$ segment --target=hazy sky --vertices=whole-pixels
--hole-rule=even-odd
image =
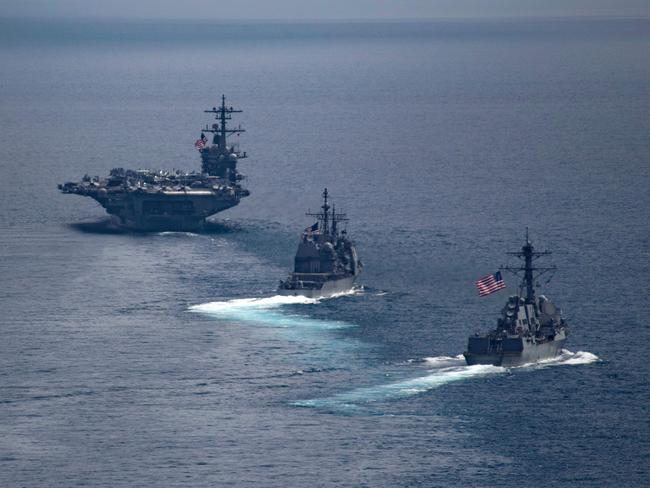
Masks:
[[[546,16],[650,16],[650,0],[0,0],[0,17],[95,17],[108,18],[223,19],[365,19],[461,17]]]

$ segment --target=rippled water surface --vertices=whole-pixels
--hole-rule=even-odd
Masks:
[[[150,486],[641,486],[647,483],[650,429],[647,347],[649,342],[650,209],[650,24],[646,21],[492,21],[483,23],[270,25],[2,24],[0,110],[0,308],[0,486],[90,486],[105,487]],[[201,111],[214,105],[222,93],[245,112],[237,119],[247,130],[240,141],[251,157],[240,164],[252,195],[237,207],[218,215],[207,233],[114,233],[103,224],[105,213],[93,200],[58,194],[56,184],[116,167],[199,168],[193,143],[207,119]],[[527,225],[535,244],[555,250],[552,261],[560,269],[543,291],[561,305],[572,329],[563,355],[553,361],[511,369],[464,365],[461,354],[471,333],[493,326],[507,292],[479,299],[472,282],[508,260],[503,252],[519,248]],[[317,208],[323,186],[351,219],[349,229],[366,267],[355,292],[324,301],[278,297],[274,289],[290,268],[299,231],[311,223],[303,212]],[[510,292],[517,282],[506,276]]]

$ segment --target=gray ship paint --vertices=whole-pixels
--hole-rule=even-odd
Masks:
[[[277,292],[282,295],[303,296],[313,298],[328,297],[349,291],[353,288],[355,279],[361,271],[362,266],[352,242],[348,239],[346,230],[339,232],[338,225],[348,220],[344,214],[338,212],[328,204],[328,191],[326,187],[323,192],[322,212],[306,214],[317,219],[316,223],[303,231],[294,262],[294,270],[285,281],[281,281]]]
[[[118,226],[140,231],[196,231],[202,229],[208,217],[239,204],[240,200],[251,193],[240,184],[243,177],[237,170],[237,161],[247,157],[246,152],[241,152],[236,144],[229,144],[226,137],[244,132],[242,128],[229,129],[227,125],[233,114],[243,112],[226,105],[225,96],[221,95],[221,105],[203,112],[213,114],[217,122],[202,129],[200,138],[195,145],[200,152],[202,161],[202,173],[173,171],[126,170],[115,167],[106,178],[84,176],[79,183],[68,182],[58,186],[62,193],[87,196],[99,202],[113,218]],[[210,145],[204,133],[213,133],[213,139]]]
[[[468,365],[485,364],[510,367],[537,362],[560,355],[568,334],[568,327],[561,314],[561,310],[543,295],[536,296],[534,284],[536,279],[545,272],[555,270],[555,267],[539,267],[533,265],[533,260],[552,254],[547,251],[540,252],[535,250],[529,239],[527,228],[526,233],[526,241],[520,252],[507,253],[524,260],[523,266],[515,267],[502,267],[502,269],[523,275],[518,295],[510,296],[505,306],[494,330],[484,334],[479,334],[469,337],[467,350],[464,355]]]

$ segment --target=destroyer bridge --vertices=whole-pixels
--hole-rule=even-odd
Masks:
[[[119,225],[136,230],[165,230],[188,231],[201,229],[208,217],[238,204],[240,200],[251,193],[240,184],[244,178],[237,168],[238,161],[247,157],[246,152],[241,152],[236,144],[228,143],[228,136],[245,132],[241,127],[232,129],[227,126],[233,114],[242,112],[227,106],[223,95],[220,106],[204,111],[214,115],[217,122],[203,128],[195,146],[200,152],[202,163],[201,172],[134,170],[114,168],[107,177],[91,177],[87,175],[79,182],[69,182],[58,186],[62,193],[88,196],[100,203]],[[213,134],[212,141],[208,141],[205,133]]]

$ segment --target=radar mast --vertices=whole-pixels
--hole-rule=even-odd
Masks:
[[[217,121],[210,126],[206,125],[202,130],[201,135],[201,139],[205,141],[204,132],[213,133],[212,146],[200,148],[202,160],[202,169],[204,173],[215,176],[227,177],[234,181],[237,179],[236,168],[236,162],[240,159],[247,158],[247,153],[239,150],[238,144],[232,144],[229,148],[227,140],[228,136],[245,132],[241,125],[235,128],[228,128],[228,121],[232,120],[232,114],[241,113],[244,111],[231,107],[227,107],[226,102],[225,95],[222,95],[220,107],[214,107],[210,110],[204,110],[204,113],[214,114]]]
[[[233,134],[243,133],[246,129],[242,129],[240,124],[236,129],[227,129],[227,121],[232,120],[232,113],[242,113],[242,110],[235,109],[232,107],[226,107],[225,99],[225,95],[222,95],[221,106],[219,107],[214,107],[210,110],[204,110],[204,113],[211,113],[215,114],[215,119],[221,123],[219,124],[214,124],[210,127],[206,126],[201,132],[209,132],[215,134],[213,140],[213,144],[218,145],[221,153],[224,154],[227,152],[227,136]],[[244,155],[238,155],[238,158],[247,157]]]
[[[325,236],[330,236],[330,232],[333,237],[335,237],[337,233],[337,222],[343,222],[349,220],[344,213],[337,213],[336,210],[329,205],[328,200],[329,194],[327,188],[325,188],[322,194],[323,198],[323,205],[321,206],[322,212],[315,213],[307,212],[306,216],[316,217],[319,223],[319,229],[321,230],[321,234]],[[332,212],[330,212],[330,208],[332,208]]]
[[[534,281],[543,274],[549,271],[554,271],[558,268],[554,266],[546,267],[541,267],[533,266],[533,262],[541,257],[551,255],[551,251],[535,251],[529,237],[528,226],[525,235],[526,241],[521,251],[505,253],[515,256],[523,260],[523,266],[501,266],[500,269],[510,272],[518,276],[523,275],[519,295],[525,287],[525,302],[528,304],[535,304],[535,298]]]

